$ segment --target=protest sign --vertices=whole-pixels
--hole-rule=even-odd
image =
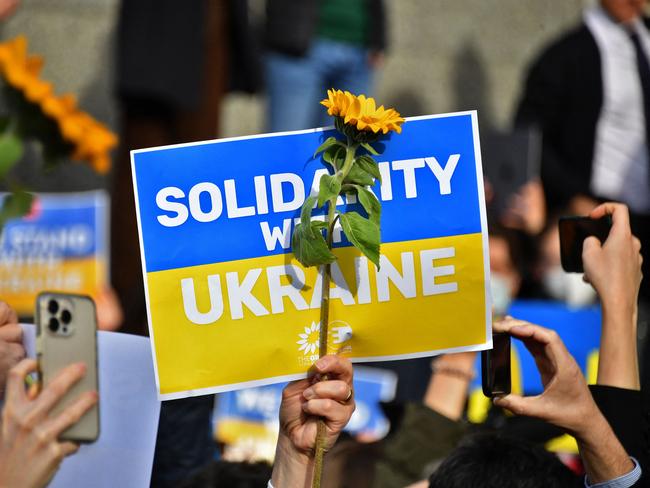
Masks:
[[[107,284],[108,260],[107,238],[108,226],[108,197],[104,191],[88,191],[90,192],[55,194],[36,194],[30,214],[22,218],[10,220],[4,226],[0,243],[0,288],[3,292],[2,298],[12,306],[20,316],[32,316],[36,295],[43,290],[52,290],[96,296],[100,286]]]
[[[313,130],[203,142],[132,151],[132,164],[150,329],[161,399],[170,399],[273,383],[303,377],[317,356],[321,281],[315,268],[301,268],[290,252],[291,234],[306,196],[317,192],[320,176],[327,172],[319,158],[313,159],[314,151],[334,130]],[[378,160],[383,182],[372,189],[382,203],[381,270],[375,269],[349,242],[338,227],[334,233],[334,253],[339,259],[332,267],[330,348],[358,361],[415,358],[448,351],[476,350],[491,346],[490,306],[486,288],[489,277],[486,222],[476,112],[413,118],[404,123],[402,135],[383,142],[384,150]],[[363,212],[354,198],[340,198],[338,204]],[[322,209],[316,209],[313,217],[323,219]]]
[[[272,462],[274,457],[279,429],[279,410],[285,383],[228,392],[218,395],[213,419],[217,439],[226,444],[229,459],[234,460],[266,459]],[[380,439],[388,432],[389,424],[378,403],[394,400],[398,376],[392,371],[360,366],[355,368],[354,391],[356,409],[344,430],[354,435],[358,434],[363,435],[365,439]]]

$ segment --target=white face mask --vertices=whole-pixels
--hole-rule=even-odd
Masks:
[[[490,287],[492,302],[493,315],[497,317],[502,317],[506,314],[512,300],[511,293],[511,288],[508,280],[500,274],[492,272],[491,275]]]
[[[557,266],[546,272],[543,278],[543,285],[546,292],[554,299],[566,302],[568,306],[577,307],[586,306],[591,304],[595,301],[597,296],[595,290],[588,284],[582,280],[582,275],[577,273],[568,273],[564,272],[561,266]]]

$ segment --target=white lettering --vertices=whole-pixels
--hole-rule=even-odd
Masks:
[[[291,237],[291,219],[284,219],[282,229],[274,226],[272,232],[270,229],[269,223],[265,221],[260,223],[261,228],[266,247],[268,251],[274,251],[277,245],[280,244],[283,249],[287,249],[290,247]]]
[[[252,290],[262,272],[262,268],[256,268],[247,272],[240,285],[237,272],[230,272],[226,273],[226,278],[231,315],[232,319],[243,319],[243,305],[250,309],[255,316],[259,316],[268,315],[269,313],[259,301],[252,295]]]
[[[440,188],[440,194],[443,195],[451,194],[451,180],[460,158],[460,154],[451,154],[449,157],[445,166],[444,171],[440,166],[436,158],[432,157],[424,158],[426,163],[438,180]]]
[[[193,218],[200,222],[210,222],[216,220],[222,214],[223,206],[221,192],[215,184],[208,182],[202,182],[192,187],[189,193],[189,207]],[[206,212],[202,210],[200,202],[200,195],[205,191],[210,197],[210,210]]]
[[[423,295],[425,296],[455,292],[459,289],[457,282],[452,282],[441,284],[435,282],[436,277],[450,276],[455,274],[455,269],[454,265],[438,266],[433,266],[433,260],[440,259],[450,258],[455,256],[455,248],[450,247],[437,249],[425,250],[420,252],[423,287]]]
[[[196,300],[194,282],[193,278],[186,278],[181,280],[181,286],[184,309],[186,317],[192,322],[199,325],[209,324],[217,321],[223,315],[223,304],[220,280],[220,275],[209,275],[207,278],[210,301],[210,310],[205,313],[199,312]]]
[[[188,210],[184,203],[169,201],[169,197],[177,199],[184,198],[185,196],[184,192],[180,189],[176,187],[166,187],[159,191],[156,196],[156,204],[162,211],[175,212],[176,216],[172,217],[165,215],[161,215],[157,216],[157,219],[161,225],[168,227],[173,227],[181,225],[188,219]]]
[[[271,192],[274,212],[283,212],[296,210],[301,207],[305,199],[305,192],[303,180],[298,175],[291,173],[271,174],[270,178]],[[293,189],[293,199],[289,201],[284,200],[283,186],[284,182],[290,184]]]
[[[416,291],[414,267],[414,258],[412,252],[401,253],[402,269],[402,274],[396,269],[386,256],[380,255],[380,269],[376,272],[377,280],[377,293],[379,302],[384,302],[390,300],[389,281],[393,283],[395,286],[405,298],[414,298],[416,295]]]
[[[284,312],[284,305],[283,298],[288,297],[297,310],[304,310],[308,309],[308,305],[300,293],[300,291],[305,285],[305,276],[302,269],[294,265],[282,265],[278,266],[272,266],[267,268],[267,277],[270,295],[272,314]],[[281,279],[284,275],[291,278],[290,283],[286,285],[281,285]]]
[[[425,162],[423,158],[417,158],[413,159],[392,161],[392,170],[402,170],[404,175],[405,194],[407,199],[413,198],[417,198],[417,189],[415,175],[415,168],[422,168],[425,166]]]
[[[234,179],[224,180],[224,186],[227,210],[228,218],[246,217],[255,215],[255,206],[238,207],[236,191],[236,184]]]

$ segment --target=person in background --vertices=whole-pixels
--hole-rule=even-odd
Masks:
[[[647,19],[642,16],[645,0],[599,0],[598,4],[585,10],[581,24],[562,36],[545,49],[532,64],[516,114],[515,124],[520,127],[534,126],[541,131],[543,144],[541,172],[549,214],[565,207],[575,215],[586,215],[603,200],[615,200],[627,204],[631,211],[632,230],[640,239],[645,248],[650,247],[650,166],[648,152],[650,128],[650,33]],[[650,301],[650,286],[644,284],[641,291],[641,300]],[[648,274],[650,260],[645,259],[644,272]]]
[[[386,46],[386,24],[383,0],[267,0],[266,8],[265,46],[267,50],[265,64],[266,81],[269,101],[268,110],[268,130],[273,131],[289,131],[331,125],[331,120],[317,103],[325,96],[328,87],[368,95],[372,94],[375,69],[381,64]]]

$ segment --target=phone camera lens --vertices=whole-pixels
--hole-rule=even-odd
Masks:
[[[55,332],[57,332],[59,328],[59,322],[57,318],[52,317],[49,322],[48,328],[49,326],[50,331]]]
[[[63,310],[60,317],[63,324],[69,324],[72,318],[71,312],[67,310]]]
[[[48,303],[48,310],[50,314],[56,314],[58,311],[59,310],[59,306],[57,301],[52,299]]]

